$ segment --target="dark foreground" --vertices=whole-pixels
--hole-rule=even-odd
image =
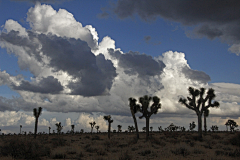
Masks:
[[[38,135],[36,140],[30,135],[0,136],[0,160],[25,159],[43,160],[52,159],[76,159],[80,160],[82,159],[105,160],[133,160],[138,159],[142,160],[151,159],[171,159],[175,160],[180,159],[203,160],[215,160],[236,159],[240,159],[240,133],[221,132],[215,133],[208,133],[204,135],[202,141],[198,140],[196,132],[167,132],[161,133],[155,132],[151,134],[151,138],[146,142],[145,137],[145,133],[140,133],[140,138],[137,142],[135,133],[111,133],[111,139],[109,140],[106,133],[96,134],[97,133],[92,134],[88,133],[73,135]]]

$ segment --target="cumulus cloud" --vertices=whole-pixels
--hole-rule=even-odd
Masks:
[[[18,59],[18,64],[21,69],[29,70],[34,76],[30,81],[25,80],[21,75],[11,76],[5,71],[0,71],[0,85],[7,85],[11,88],[19,93],[20,97],[15,97],[11,99],[0,97],[0,111],[19,111],[20,109],[26,111],[32,111],[33,108],[42,107],[50,112],[85,112],[85,114],[80,115],[78,119],[66,118],[65,124],[69,129],[69,124],[81,125],[88,129],[90,128],[89,122],[94,120],[107,128],[106,122],[102,118],[102,116],[93,116],[88,113],[99,112],[109,115],[110,114],[117,117],[130,116],[128,104],[128,97],[138,98],[143,95],[158,96],[161,98],[162,108],[159,115],[163,117],[171,115],[176,117],[182,114],[191,114],[192,112],[178,103],[179,97],[188,95],[187,87],[191,86],[197,88],[203,87],[207,88],[212,86],[206,83],[211,80],[207,74],[201,71],[192,70],[187,61],[184,53],[178,52],[168,51],[157,57],[152,57],[146,54],[130,51],[124,54],[120,49],[115,47],[115,41],[108,36],[99,41],[97,30],[90,25],[84,26],[75,20],[72,14],[63,9],[56,11],[49,5],[43,5],[38,4],[28,10],[27,19],[30,24],[30,29],[27,30],[17,22],[12,20],[5,21],[4,29],[0,35],[0,44],[1,48],[5,48],[8,52],[16,55]],[[58,119],[54,118],[50,120],[39,120],[43,126],[49,125],[54,126]],[[238,110],[232,109],[225,113],[220,106],[220,111],[216,111],[215,114],[227,116]],[[231,95],[233,101],[236,95],[233,93],[224,94],[223,89],[217,90],[217,97]],[[234,106],[239,108],[238,101],[225,102],[221,102],[231,108],[230,103],[234,102]],[[230,84],[225,88],[229,91]]]
[[[133,16],[136,14],[140,16],[143,20],[148,21],[154,20],[159,17],[162,18],[180,23],[186,26],[191,26],[194,28],[192,31],[188,31],[187,35],[192,37],[195,36],[202,37],[204,36],[210,39],[220,38],[223,41],[233,46],[229,48],[230,51],[239,55],[240,34],[239,29],[240,19],[238,15],[240,14],[239,7],[240,9],[240,2],[237,0],[227,1],[229,0],[224,0],[220,2],[216,1],[207,1],[201,0],[197,1],[185,0],[186,1],[178,0],[169,1],[167,0],[156,1],[154,0],[118,0],[116,3],[110,10],[120,18],[122,19]]]

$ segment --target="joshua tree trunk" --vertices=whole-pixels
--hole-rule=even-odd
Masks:
[[[202,139],[202,114],[201,113],[197,113],[198,119],[198,135],[199,139]]]
[[[149,136],[149,117],[147,115],[146,120],[146,140],[148,140]]]
[[[110,140],[110,133],[111,123],[109,123],[108,128],[108,137]]]
[[[132,109],[131,112],[134,122],[136,130],[137,138],[138,140],[139,138],[139,132],[136,118],[134,113]]]
[[[35,127],[34,138],[36,138],[37,130],[38,121],[38,117],[37,116],[35,123]]]
[[[204,131],[206,134],[207,130],[206,117],[206,116],[205,112],[204,114]]]

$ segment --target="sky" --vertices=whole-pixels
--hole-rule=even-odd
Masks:
[[[111,115],[113,120],[112,129],[117,129],[117,125],[122,125],[122,130],[126,130],[129,125],[134,125],[127,100],[132,97],[137,99],[145,95],[158,96],[161,100],[161,108],[156,115],[151,115],[150,124],[156,132],[159,126],[166,128],[172,123],[178,126],[183,126],[188,129],[191,121],[197,122],[197,117],[195,112],[178,103],[179,98],[188,96],[188,87],[214,89],[216,95],[215,100],[220,103],[220,108],[210,108],[210,114],[207,120],[208,130],[213,125],[217,125],[220,130],[226,130],[225,123],[228,119],[233,119],[240,125],[240,31],[239,27],[240,21],[240,2],[236,0],[211,1],[169,0],[102,0],[98,1],[92,0],[87,1],[79,0],[0,0],[0,125],[1,133],[19,133],[19,126],[22,125],[22,131],[33,132],[35,120],[33,113],[33,108],[43,107],[43,111],[39,119],[39,132],[48,132],[48,126],[56,131],[56,122],[62,122],[64,132],[71,130],[71,125],[75,124],[75,130],[83,129],[88,132],[90,128],[89,122],[95,121],[102,132],[107,131],[107,122],[103,120],[103,115]],[[140,130],[145,126],[145,119],[137,119]],[[137,117],[141,116],[137,112]]]

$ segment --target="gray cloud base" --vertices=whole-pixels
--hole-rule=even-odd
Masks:
[[[200,0],[196,1],[188,0],[163,0],[159,1],[153,0],[118,0],[117,2],[111,10],[115,15],[122,19],[133,16],[136,14],[140,16],[143,20],[148,21],[154,20],[159,17],[180,23],[187,26],[192,26],[194,27],[193,31],[187,32],[187,36],[193,37],[197,36],[200,37],[205,36],[210,39],[219,38],[223,41],[233,46],[229,48],[230,51],[237,54],[240,54],[240,49],[239,45],[240,41],[240,31],[239,27],[240,23],[240,1],[236,0],[230,0],[212,1]],[[235,45],[238,44],[238,46]]]

